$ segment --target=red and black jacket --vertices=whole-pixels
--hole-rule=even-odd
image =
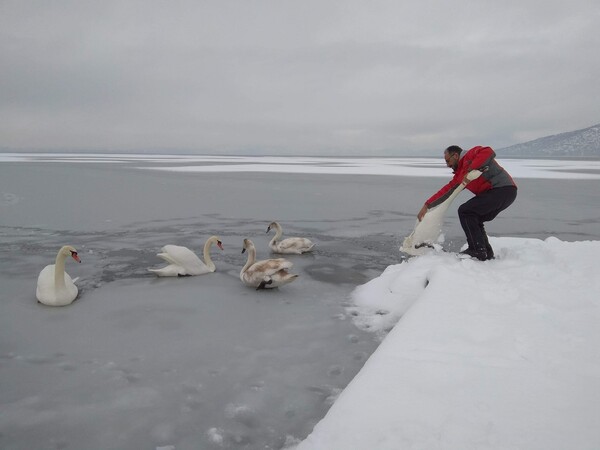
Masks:
[[[463,180],[465,175],[472,170],[479,169],[483,171],[482,175],[468,184],[466,188],[476,195],[480,194],[490,189],[508,186],[516,186],[515,182],[505,169],[498,164],[495,159],[496,154],[491,147],[476,146],[468,151],[460,158],[452,180],[424,203],[430,208],[442,203],[458,188]]]

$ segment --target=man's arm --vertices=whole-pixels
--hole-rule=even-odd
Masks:
[[[469,183],[480,176],[481,176],[482,172],[481,170],[472,170],[465,175],[462,180],[459,189],[462,190]],[[425,203],[419,212],[417,216],[418,220],[421,221],[429,209],[429,204]]]
[[[425,203],[419,212],[417,216],[418,220],[421,221],[422,221],[423,217],[424,217],[428,210],[428,205],[426,204]]]

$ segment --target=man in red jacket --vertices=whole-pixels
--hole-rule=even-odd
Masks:
[[[453,169],[454,178],[426,201],[417,216],[420,222],[429,209],[443,202],[463,183],[475,196],[463,204],[457,209],[461,225],[467,238],[468,248],[462,253],[483,261],[494,258],[494,253],[484,228],[484,223],[492,220],[502,211],[510,206],[515,200],[517,193],[517,187],[511,176],[495,160],[496,153],[489,147],[478,146],[469,150],[461,157],[462,149],[458,146],[450,146],[444,151],[444,156],[447,166]],[[466,178],[467,173],[476,169],[483,172],[481,176],[471,181]]]

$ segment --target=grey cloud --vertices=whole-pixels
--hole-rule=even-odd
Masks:
[[[149,2],[4,2],[0,4],[0,149],[126,150],[164,149],[169,151],[369,154],[435,151],[450,142],[466,145],[482,143],[498,146],[596,124],[600,111],[597,101],[600,60],[594,55],[600,41],[596,28],[600,14],[595,2],[577,1],[570,3],[532,0],[502,3],[425,1],[408,5],[392,2]]]

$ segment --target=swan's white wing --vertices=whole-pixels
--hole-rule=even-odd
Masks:
[[[297,275],[291,275],[288,271],[294,264],[282,258],[273,259],[258,261],[241,274],[242,281],[249,286],[257,287],[262,285],[266,288],[273,288],[281,286],[290,282],[297,278]],[[266,282],[269,284],[264,284]]]
[[[55,265],[53,264],[51,265],[47,265],[40,273],[38,277],[37,286],[37,291],[50,292],[55,292]],[[69,287],[75,283],[79,278],[72,279],[68,273],[64,271],[65,286]]]
[[[295,237],[293,238],[288,238],[281,241],[277,245],[278,250],[283,251],[306,251],[315,245],[310,240],[306,238]]]
[[[292,274],[284,270],[278,272],[271,277],[271,281],[272,281],[270,285],[265,285],[265,288],[274,288],[282,286],[291,282],[298,278],[298,274]]]
[[[174,264],[170,264],[162,268],[156,269],[147,269],[151,272],[154,273],[158,276],[163,277],[175,277],[180,275],[182,276],[186,275],[185,270],[180,266]]]
[[[160,250],[163,252],[157,255],[169,263],[183,268],[186,275],[195,275],[210,272],[210,270],[203,261],[199,259],[197,255],[186,247],[173,245],[166,245]]]
[[[55,264],[46,266],[39,274],[36,289],[36,297],[41,303],[52,306],[64,306],[70,304],[77,297],[78,289],[71,278],[68,273],[64,272],[65,285],[64,289],[58,290],[56,289],[54,277],[55,273]]]
[[[64,274],[65,278],[65,284],[67,287],[67,288],[72,290],[74,288],[77,290],[75,283],[79,278],[80,277],[77,277],[74,279],[71,278],[69,274],[65,272]]]
[[[52,294],[53,296],[55,283],[54,281],[55,265],[53,264],[51,265],[47,265],[40,273],[38,277],[37,284],[36,294],[38,299],[47,295]]]
[[[285,259],[281,258],[272,259],[259,261],[252,265],[247,271],[254,273],[259,274],[263,277],[269,277],[273,275],[282,270],[287,270],[293,268],[293,263]]]

